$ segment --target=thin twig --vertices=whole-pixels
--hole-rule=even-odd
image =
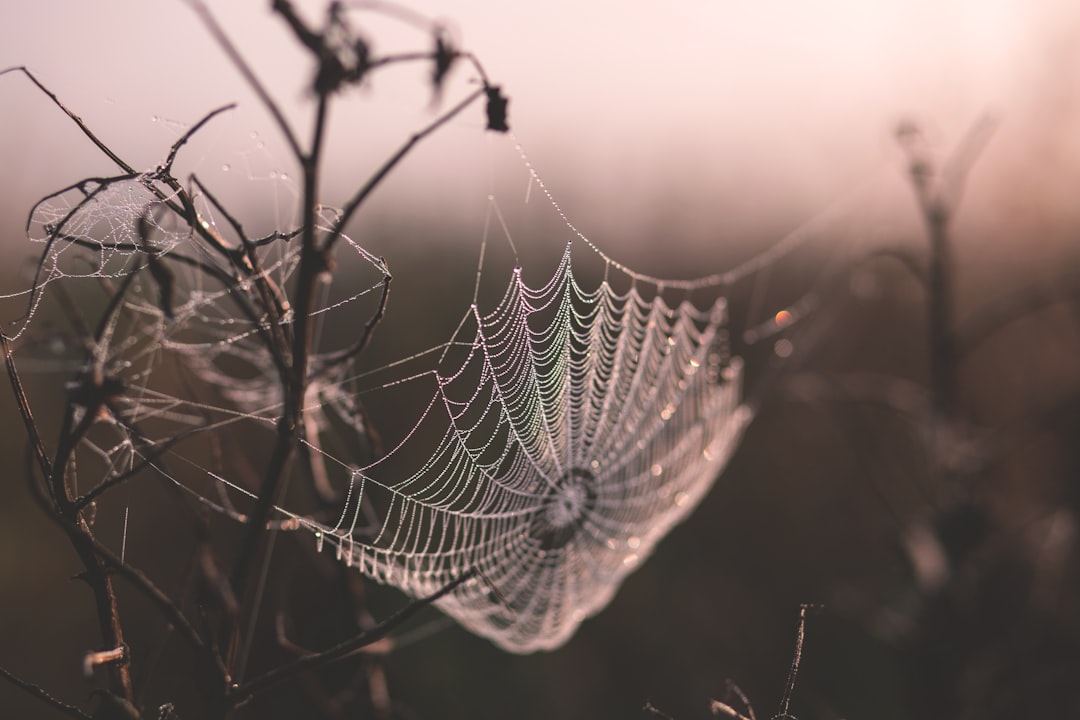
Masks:
[[[232,570],[231,579],[236,592],[246,599],[250,574],[257,560],[261,540],[296,451],[296,439],[303,423],[303,399],[308,378],[308,362],[311,349],[311,331],[310,314],[314,306],[318,278],[326,271],[325,253],[320,252],[316,246],[315,210],[318,203],[318,173],[323,134],[328,112],[328,90],[319,95],[312,137],[312,152],[304,153],[282,117],[275,115],[289,139],[295,157],[301,166],[303,175],[302,228],[298,275],[293,305],[293,330],[288,372],[282,377],[283,411],[278,421],[274,448],[243,538]],[[295,26],[304,27],[293,14],[289,3],[278,0],[272,7]],[[262,85],[237,55],[235,59],[257,92]],[[322,54],[322,42],[309,39],[308,45],[321,66],[325,59]],[[256,615],[260,598],[258,590],[248,606],[252,616]],[[266,95],[265,100],[273,115],[277,109]],[[223,35],[219,40],[229,49],[228,41]],[[240,666],[244,664],[246,650],[240,658]],[[250,637],[244,644],[249,647]]]
[[[712,699],[709,704],[710,710],[713,715],[718,717],[723,716],[733,720],[756,720],[755,712],[749,699],[739,686],[729,678],[725,682],[727,692],[726,699],[735,696],[740,701],[747,712],[745,716],[727,703]]]
[[[793,717],[789,714],[790,703],[793,693],[797,674],[801,661],[805,636],[805,628],[807,609],[814,606],[803,603],[800,607],[799,625],[797,630],[795,650],[777,715],[774,716],[774,720]]]
[[[322,652],[298,658],[294,661],[241,686],[233,695],[234,702],[238,705],[246,702],[256,695],[300,673],[326,665],[383,638],[420,611],[453,591],[460,585],[476,576],[476,571],[468,571],[433,594],[413,601],[376,626]]]
[[[342,235],[345,227],[355,213],[370,194],[415,145],[430,135],[465,109],[480,97],[485,95],[485,88],[480,88],[473,92],[452,108],[424,128],[412,135],[379,169],[368,181],[345,205],[331,231],[324,247],[325,251],[329,252]]]
[[[30,444],[42,475],[46,479],[50,476],[51,464],[48,454],[32,413],[30,404],[15,364],[10,340],[5,332],[0,329],[0,347],[3,351],[5,365],[11,387],[13,391],[23,424],[28,436]]]
[[[199,0],[185,0],[195,12],[226,55],[256,94],[264,106],[271,115],[295,156],[299,158],[303,153],[289,123],[273,98],[224,31],[205,4]]]
[[[98,499],[105,493],[148,469],[155,469],[159,460],[181,441],[201,432],[203,428],[178,433],[144,453],[142,459],[128,470],[111,476],[104,480],[87,492],[74,500],[76,509],[81,510]]]
[[[278,497],[284,490],[304,425],[303,406],[309,375],[308,370],[313,341],[312,314],[319,282],[329,270],[328,253],[316,245],[316,209],[319,203],[319,173],[324,134],[329,112],[329,96],[336,87],[315,82],[318,93],[310,153],[303,153],[295,139],[291,141],[295,157],[302,167],[303,182],[301,246],[298,273],[293,302],[290,371],[282,380],[283,412],[278,421],[275,444],[231,574],[232,583],[238,594],[244,598],[254,626],[254,618],[258,616],[270,562],[274,536],[266,544],[259,577],[253,588],[249,587],[249,577],[258,559],[261,543]],[[296,30],[304,31],[302,37],[320,65],[316,77],[323,77],[328,64],[336,59],[329,53],[321,36],[311,37],[286,0],[275,0],[273,7]],[[236,668],[237,677],[242,678],[252,640],[250,634],[243,640]],[[252,74],[249,80],[258,83]]]
[[[79,720],[91,720],[91,717],[80,710],[54,697],[38,685],[21,679],[0,666],[0,677],[8,681],[25,692],[48,704],[60,712]]]
[[[235,109],[237,103],[230,103],[211,111],[200,120],[193,125],[176,141],[172,145],[165,161],[158,170],[157,173],[160,178],[171,177],[172,166],[179,151],[191,138],[195,134],[206,124],[215,117],[224,112]]]
[[[162,612],[169,622],[200,655],[211,659],[213,667],[224,685],[229,677],[221,660],[207,643],[203,639],[199,632],[175,602],[139,569],[122,560],[95,538],[91,538],[93,550],[110,567],[110,572],[124,577],[137,590]]]
[[[359,338],[353,345],[323,359],[323,368],[330,368],[341,364],[357,356],[364,351],[369,344],[376,328],[384,316],[386,310],[392,277],[388,272],[383,278],[382,291],[379,303],[375,311],[366,324]],[[385,260],[381,260],[385,268]]]
[[[75,123],[85,136],[120,168],[133,175],[137,174],[135,170],[118,156],[103,142],[93,133],[81,118],[65,106],[54,93],[38,80],[36,76],[24,66],[20,66],[6,69],[0,72],[0,76],[12,72],[21,72],[43,92]]]
[[[241,224],[196,177],[192,175],[192,181],[227,221],[240,240],[246,260],[246,266],[234,255],[230,253],[230,259],[237,268],[253,277],[259,297],[265,311],[269,316],[268,325],[271,338],[266,344],[283,381],[287,380],[288,360],[281,354],[288,345],[282,319],[290,304],[281,289],[269,279],[263,270],[254,244],[247,237]]]
[[[83,577],[94,593],[99,625],[104,643],[113,648],[124,644],[116,597],[108,574],[93,548],[96,541],[67,491],[64,475],[67,463],[53,464],[48,458],[15,364],[9,340],[4,332],[0,332],[0,344],[3,348],[8,375],[23,422],[38,459],[46,485],[52,490],[54,507],[52,516],[59,522],[86,569]],[[134,699],[129,667],[126,663],[109,668],[119,695],[130,701]],[[57,459],[64,453],[63,449],[71,439],[61,435],[61,448],[57,452]],[[59,467],[60,478],[54,472],[53,467]]]

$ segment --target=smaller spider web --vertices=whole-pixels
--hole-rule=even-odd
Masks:
[[[38,309],[44,289],[53,282],[76,278],[117,278],[136,272],[147,264],[148,254],[165,255],[184,242],[191,232],[187,227],[167,216],[160,217],[150,209],[177,198],[174,190],[148,174],[107,178],[89,178],[44,198],[35,205],[27,223],[27,239],[44,246],[30,288],[0,296],[0,300],[25,296],[29,300],[26,315],[11,337],[18,339]]]

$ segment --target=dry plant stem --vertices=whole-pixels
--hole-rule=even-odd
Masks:
[[[73,120],[84,135],[97,147],[117,165],[132,175],[136,174],[135,169],[128,165],[100,140],[87,126],[81,118],[70,110],[60,101],[58,97],[45,86],[25,66],[19,66],[0,71],[0,76],[12,72],[21,72],[49,98],[62,111]]]
[[[955,363],[954,340],[951,329],[953,314],[951,285],[952,265],[948,234],[949,213],[942,199],[928,196],[923,190],[920,194],[920,202],[929,236],[931,255],[928,277],[929,300],[928,305],[931,352],[931,398],[936,417],[946,422],[953,416],[955,396]]]
[[[717,717],[726,717],[732,720],[753,720],[740,713],[728,704],[714,700],[713,699],[710,703],[710,710],[713,715]]]
[[[228,688],[229,676],[222,659],[216,652],[203,638],[180,608],[141,571],[122,560],[94,539],[94,550],[110,568],[112,572],[123,576],[166,617],[172,626],[195,650],[202,673],[202,690],[207,700],[212,704],[220,705]]]
[[[0,71],[0,76],[12,72],[21,72],[37,87],[68,117],[75,123],[79,130],[115,164],[126,174],[111,178],[89,178],[48,196],[46,200],[77,188],[82,189],[87,182],[96,182],[100,185],[63,219],[47,245],[46,253],[56,239],[61,238],[60,230],[67,221],[83,204],[112,183],[134,179],[141,176],[133,167],[121,158],[93,133],[82,119],[63,104],[58,97],[34,76],[27,68],[20,66]],[[149,179],[144,181],[144,185],[175,213],[190,220],[195,220],[194,209],[185,191],[171,175],[171,168],[177,154],[196,132],[218,114],[234,108],[233,103],[211,111],[171,146],[166,162],[153,173],[151,177],[162,181],[178,194],[184,207],[169,198]],[[227,254],[227,250],[213,232],[199,222],[190,222],[190,226],[213,247]],[[34,287],[36,293],[37,281],[35,277]],[[146,250],[137,246],[134,250]]]
[[[258,495],[232,576],[232,583],[238,596],[243,597],[249,613],[249,626],[234,668],[237,679],[243,677],[257,620],[273,547],[273,535],[264,545],[260,574],[252,592],[248,585],[249,576],[259,558],[259,548],[268,528],[269,519],[281,493],[297,452],[298,442],[304,427],[303,406],[308,377],[308,368],[313,340],[311,314],[314,310],[316,292],[320,278],[330,271],[326,256],[316,245],[316,210],[318,194],[319,161],[328,109],[328,97],[324,94],[319,97],[311,153],[299,158],[303,171],[304,183],[302,241],[296,297],[293,303],[293,325],[291,361],[291,375],[283,381],[284,401],[283,415],[278,422],[276,444]]]
[[[58,447],[50,468],[46,475],[57,517],[86,569],[83,577],[94,593],[99,623],[105,646],[111,649],[125,645],[116,597],[110,576],[104,562],[95,550],[96,542],[81,512],[79,503],[72,495],[67,473],[69,464],[76,447],[96,420],[97,413],[105,408],[105,398],[103,394],[84,407],[82,419],[74,423],[75,407],[69,400],[64,416]],[[113,679],[114,691],[130,703],[135,701],[128,662],[109,664],[108,670]],[[111,326],[111,320],[135,274],[126,277],[120,289],[113,297],[96,333],[95,341],[99,341]],[[101,377],[95,367],[94,377],[88,380],[101,390]],[[9,357],[10,367],[14,373],[13,360]]]
[[[264,106],[270,113],[294,155],[299,157],[303,154],[298,141],[283,114],[256,75],[243,58],[206,6],[199,0],[187,0],[204,25],[249,85],[255,92]]]
[[[83,664],[83,673],[86,678],[92,678],[94,670],[97,666],[124,662],[128,660],[128,649],[122,646],[111,650],[100,651],[87,653],[84,657]]]
[[[230,103],[211,111],[195,124],[186,130],[182,136],[172,145],[165,161],[156,173],[163,178],[167,177],[172,178],[172,168],[179,150],[203,127],[216,116],[224,112],[235,109],[236,103]],[[173,189],[180,191],[182,190],[178,182]]]
[[[73,706],[67,704],[51,695],[39,686],[21,679],[4,669],[0,666],[0,677],[8,681],[25,692],[46,703],[61,713],[78,720],[91,720],[90,716]]]
[[[247,597],[249,577],[256,564],[260,543],[294,457],[304,421],[302,413],[312,346],[311,313],[314,309],[316,290],[321,278],[331,270],[330,255],[346,224],[368,196],[417,143],[447,122],[484,93],[481,88],[407,141],[368,181],[348,203],[335,224],[322,248],[318,247],[316,239],[316,214],[320,161],[329,104],[329,90],[319,92],[310,152],[303,152],[275,102],[261,87],[254,75],[227,38],[202,6],[197,6],[205,21],[245,77],[252,83],[263,102],[285,132],[303,174],[302,243],[292,319],[291,375],[285,385],[283,414],[279,422],[275,447],[249,520],[249,529],[243,540],[232,574],[233,585],[238,594]],[[315,55],[321,65],[329,60],[323,56],[323,40],[306,28],[293,12],[289,2],[274,2],[274,8],[289,24],[300,39]],[[259,602],[257,591],[249,606],[256,615]],[[246,651],[240,658],[240,668],[244,665]]]
[[[13,358],[11,345],[5,333],[0,332],[0,344],[4,353],[6,368],[22,419],[42,472],[51,491],[54,516],[68,537],[86,570],[82,577],[92,589],[103,645],[113,648],[125,645],[116,597],[108,571],[95,549],[95,540],[71,495],[66,482],[67,454],[59,451],[54,463],[49,461]],[[109,666],[108,671],[115,693],[130,702],[134,702],[134,693],[128,663]],[[70,406],[65,425],[70,425]],[[60,474],[58,478],[53,468],[59,468]]]
[[[946,432],[954,416],[955,384],[955,359],[951,279],[952,271],[948,232],[950,209],[943,193],[939,174],[925,149],[921,147],[921,137],[917,127],[911,126],[901,130],[899,139],[908,155],[910,165],[909,174],[929,240],[929,265],[926,276],[927,300],[927,322],[931,415],[929,421],[929,435],[931,446],[932,473],[940,481],[946,478],[948,472],[942,460],[947,441]]]
[[[127,473],[104,483],[81,498],[70,498],[63,477],[66,460],[99,411],[109,408],[115,415],[117,411],[107,398],[100,398],[93,406],[86,408],[82,423],[74,424],[73,408],[69,405],[64,421],[65,429],[61,436],[61,445],[54,460],[50,462],[29,410],[29,406],[10,352],[7,337],[2,337],[7,356],[9,379],[17,397],[38,463],[49,487],[51,503],[47,503],[47,508],[55,521],[72,537],[70,517],[82,518],[79,514],[92,500],[135,473]],[[97,574],[103,575],[111,593],[110,574],[115,573],[123,575],[158,608],[180,634],[189,640],[200,656],[209,659],[207,667],[218,667],[218,683],[208,691],[222,698],[225,690],[224,669],[219,658],[215,658],[178,607],[141,572],[116,557],[86,530],[85,535],[76,535],[72,542],[77,542],[81,557],[86,555],[87,547],[99,558],[94,564],[95,568],[109,566]],[[109,307],[95,332],[91,346],[98,344],[106,333],[111,332],[111,318],[117,309],[134,275],[130,275],[112,295]],[[148,453],[146,462],[152,465],[154,456]],[[110,626],[115,615],[115,607],[109,614]],[[49,482],[50,478],[59,479],[61,487],[57,488],[57,482]],[[57,511],[61,507],[67,508],[66,516]],[[92,583],[100,597],[101,591]],[[121,669],[127,671],[126,661]],[[168,448],[159,448],[161,454]],[[138,436],[137,430],[129,428]]]
[[[756,720],[755,712],[748,698],[738,685],[729,679],[726,682],[728,699],[732,696],[736,697],[747,711],[747,715],[742,714],[729,704],[715,700],[710,700],[710,710],[713,715],[719,717],[727,717],[731,720]]]
[[[469,571],[434,593],[425,597],[413,601],[376,626],[325,651],[315,654],[302,657],[265,675],[239,687],[233,694],[233,701],[238,705],[245,703],[258,694],[300,673],[327,665],[383,638],[424,608],[450,593],[461,584],[476,577],[476,571]]]
[[[952,255],[948,233],[952,210],[959,200],[966,175],[996,127],[993,117],[983,116],[971,128],[939,172],[930,157],[920,146],[921,138],[917,126],[906,126],[900,130],[900,140],[909,155],[911,180],[928,235],[930,247],[930,261],[927,274],[929,343],[930,347],[930,385],[935,437],[941,433],[941,424],[947,424],[956,417],[956,363],[959,340],[953,330],[954,324]],[[942,438],[936,437],[935,457],[940,455]]]
[[[278,423],[275,447],[249,520],[249,528],[244,538],[232,575],[233,585],[238,595],[244,595],[252,567],[256,560],[257,549],[278,496],[287,468],[291,466],[302,418],[303,399],[307,380],[307,370],[312,338],[310,315],[314,307],[318,276],[327,271],[324,255],[317,250],[315,236],[315,208],[317,204],[317,180],[318,158],[326,109],[326,98],[320,98],[312,154],[300,157],[304,178],[303,219],[302,244],[298,279],[293,306],[293,334],[291,340],[290,371],[284,386],[284,406],[282,416]]]
[[[796,638],[796,646],[785,687],[777,713],[773,720],[792,717],[789,713],[790,703],[793,692],[797,674],[801,660],[805,636],[806,613],[810,605],[804,604],[800,606],[800,615]]]
[[[302,223],[302,244],[298,279],[293,307],[293,329],[291,356],[287,358],[289,367],[283,382],[284,406],[282,416],[278,423],[275,446],[254,507],[249,518],[249,528],[243,540],[231,576],[233,587],[239,596],[244,596],[260,542],[281,487],[282,481],[294,455],[300,426],[310,344],[311,327],[308,316],[313,308],[317,277],[328,269],[323,255],[317,252],[315,238],[315,211],[318,201],[318,168],[328,105],[326,93],[319,95],[311,151],[305,154],[281,110],[205,6],[196,0],[191,0],[191,4],[230,59],[259,97],[262,103],[278,125],[302,169],[303,178]],[[289,20],[288,3],[275,2],[273,8]]]
[[[105,493],[139,475],[147,469],[156,469],[159,462],[182,440],[195,435],[197,430],[176,435],[150,449],[143,450],[143,459],[126,471],[112,476],[102,482],[75,500],[76,508],[81,510],[98,499]]]
[[[287,378],[288,364],[282,350],[287,347],[282,320],[283,315],[288,307],[288,301],[281,289],[274,284],[262,269],[255,246],[245,233],[241,224],[194,175],[191,180],[199,190],[224,217],[240,240],[243,250],[243,260],[230,253],[230,257],[238,271],[253,278],[263,309],[269,317],[266,323],[270,337],[265,342],[272,356],[283,382]]]
[[[392,278],[391,274],[386,274],[383,279],[382,290],[378,306],[365,325],[360,337],[353,345],[324,360],[324,367],[333,367],[354,358],[363,352],[370,342],[376,328],[383,318],[387,306]],[[385,267],[385,259],[380,259]]]
[[[211,264],[174,252],[167,255],[168,261],[186,265],[220,282],[246,319],[252,323],[260,337],[267,346],[272,348],[273,344],[261,314],[251,303],[249,298],[241,289],[241,283],[221,269]],[[61,234],[56,234],[50,237],[50,241],[61,239],[74,245],[97,251],[102,246],[80,238]],[[115,243],[107,246],[107,248],[130,252],[145,251],[145,249],[131,243]],[[281,354],[270,350],[275,358]],[[287,376],[287,371],[282,370],[283,376]]]
[[[232,586],[249,612],[250,623],[234,666],[236,677],[242,678],[245,670],[273,544],[272,539],[265,545],[260,577],[252,589],[249,585],[250,575],[258,563],[259,553],[269,520],[293,463],[303,424],[303,403],[307,384],[309,359],[312,348],[312,318],[319,279],[330,270],[326,255],[316,247],[316,215],[320,161],[329,104],[327,93],[321,93],[318,98],[310,152],[303,153],[294,139],[290,143],[302,169],[303,183],[301,251],[292,318],[291,353],[288,357],[289,373],[283,379],[284,408],[282,416],[278,422],[275,446],[264,476],[231,576]],[[264,93],[263,100],[287,130],[287,124],[269,95]],[[234,61],[245,67],[238,53],[233,50]],[[229,44],[222,33],[218,41]]]

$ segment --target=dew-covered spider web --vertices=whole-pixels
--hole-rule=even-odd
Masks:
[[[414,597],[429,595],[466,574],[474,574],[437,604],[463,626],[514,653],[556,648],[568,640],[582,621],[601,610],[665,535],[699,504],[727,463],[753,414],[743,402],[743,360],[731,351],[727,286],[764,269],[817,228],[812,225],[735,270],[688,282],[664,281],[630,270],[603,253],[566,220],[560,242],[564,249],[543,282],[527,282],[522,267],[506,268],[496,301],[462,302],[456,327],[400,361],[369,367],[361,347],[380,310],[389,268],[353,239],[339,243],[339,263],[351,270],[325,282],[315,314],[320,338],[309,375],[300,452],[273,521],[274,528],[310,533],[318,550]],[[296,281],[299,253],[296,228],[287,221],[259,237],[246,237],[199,188],[187,188],[199,212],[196,226],[169,209],[180,191],[152,174],[82,182],[45,199],[31,215],[29,235],[44,245],[32,290],[19,294],[31,308],[19,331],[39,359],[49,353],[81,360],[70,397],[97,387],[106,401],[71,470],[77,492],[97,497],[143,473],[166,479],[208,507],[242,521],[250,510],[283,407],[281,358],[273,343],[295,323],[286,295]],[[37,323],[50,301],[62,311],[107,319],[74,323],[76,340],[57,344]],[[406,430],[383,438],[373,407],[394,409]],[[318,222],[324,232],[337,216],[324,208]],[[529,183],[547,191],[526,160]],[[603,272],[579,272],[582,260]],[[440,304],[435,296],[408,302]]]
[[[582,620],[606,605],[627,574],[650,553],[658,540],[697,504],[729,457],[749,415],[739,404],[740,362],[725,353],[723,301],[701,311],[686,302],[671,308],[659,296],[648,301],[634,288],[617,294],[607,282],[588,290],[575,279],[569,249],[547,285],[531,289],[515,271],[498,306],[485,313],[472,307],[453,339],[455,357],[443,356],[428,378],[434,393],[412,433],[374,465],[350,469],[355,488],[337,524],[312,528],[348,563],[413,595],[428,594],[470,569],[478,569],[484,579],[451,596],[442,607],[465,626],[510,650],[524,652],[561,646]],[[378,530],[369,542],[353,542],[360,501],[366,493],[386,496]]]

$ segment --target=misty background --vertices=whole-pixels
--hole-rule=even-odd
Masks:
[[[386,257],[396,279],[389,314],[372,351],[382,363],[442,340],[469,299],[489,193],[498,197],[522,257],[553,265],[570,234],[527,178],[514,143],[519,142],[571,222],[611,256],[648,275],[686,277],[722,271],[755,254],[840,200],[852,199],[852,209],[794,266],[778,262],[769,308],[776,310],[831,269],[890,246],[924,252],[925,237],[894,131],[902,121],[918,122],[933,153],[944,159],[978,122],[991,117],[996,127],[972,168],[952,231],[959,318],[1019,287],[1056,282],[1080,261],[1080,8],[1068,0],[754,2],[713,0],[505,3],[409,2],[408,7],[445,23],[510,99],[511,139],[486,134],[481,106],[471,108],[414,150],[360,214],[350,232],[372,253]],[[814,386],[803,383],[796,402],[767,403],[733,463],[685,527],[677,528],[606,609],[556,653],[518,658],[453,628],[387,659],[391,695],[422,717],[634,717],[646,698],[679,718],[701,717],[728,677],[740,682],[766,717],[779,696],[790,655],[798,603],[822,600],[847,609],[871,605],[903,563],[891,514],[916,517],[928,503],[900,482],[883,509],[871,478],[852,457],[852,433],[821,421]],[[113,148],[137,168],[156,166],[179,135],[213,108],[235,101],[240,107],[209,124],[180,156],[184,172],[196,172],[241,213],[252,233],[289,224],[297,198],[287,151],[257,100],[190,9],[180,1],[53,1],[0,8],[0,68],[24,64]],[[28,498],[20,468],[24,445],[10,393],[0,393],[7,471],[0,521],[0,664],[77,701],[87,692],[75,677],[81,652],[95,643],[88,598],[71,591],[72,553]],[[85,177],[114,173],[108,161],[41,92],[19,74],[0,76],[0,293],[25,286],[31,253],[23,238],[26,214],[39,197]],[[949,716],[945,692],[921,680],[914,660],[859,624],[855,610],[809,629],[803,718]],[[863,304],[824,305],[809,369],[891,373],[920,383],[925,377],[922,291],[898,268],[874,266],[851,291]],[[426,66],[383,72],[335,108],[323,195],[328,204],[341,203],[398,144],[435,116]],[[1036,317],[967,368],[964,384],[981,419],[1020,416],[1041,399],[1075,395],[1078,345],[1074,319],[1061,313]],[[214,2],[211,10],[291,119],[302,128],[311,109],[307,59],[265,2]],[[995,502],[1042,517],[1076,486],[1075,409],[1055,420],[1052,434],[1009,457]],[[860,419],[877,433],[868,453],[898,477],[922,467],[906,431],[878,416]],[[376,51],[423,46],[423,34],[373,16],[367,34]],[[471,90],[472,71],[462,64],[452,75],[440,108]],[[15,708],[41,709],[2,684],[0,699]],[[969,647],[970,636],[941,633],[943,647]],[[1059,607],[1057,616],[1075,634],[1076,611]],[[323,3],[297,2],[316,19]],[[69,638],[64,651],[53,650],[54,634]],[[998,615],[971,612],[982,623]]]

